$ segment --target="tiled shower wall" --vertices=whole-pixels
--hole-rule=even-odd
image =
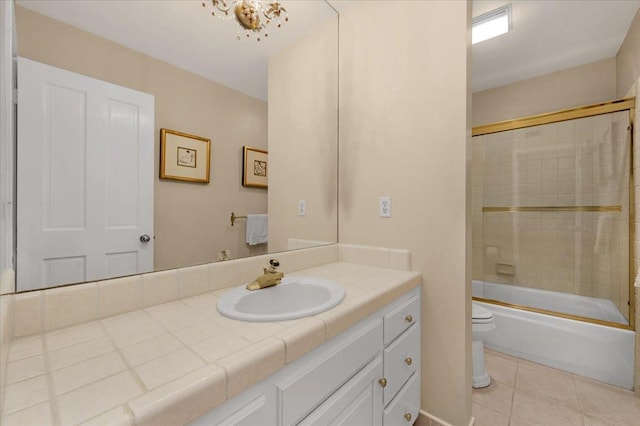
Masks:
[[[611,299],[628,319],[628,239],[629,131],[629,112],[615,113],[481,136],[473,137],[472,187],[473,235],[473,275],[475,279]],[[483,212],[482,207],[621,206],[622,212]]]

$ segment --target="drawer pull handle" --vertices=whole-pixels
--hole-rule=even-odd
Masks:
[[[410,357],[408,357],[404,360],[407,365],[411,366],[412,364],[412,358]]]
[[[386,378],[382,378],[378,380],[378,382],[382,388],[385,388],[387,385],[387,380]]]
[[[413,322],[413,318],[412,315],[408,315],[405,317],[405,321],[410,323]]]
[[[409,422],[412,420],[412,416],[411,413],[406,413],[405,412],[404,417],[408,423]]]

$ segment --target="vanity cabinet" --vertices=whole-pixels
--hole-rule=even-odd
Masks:
[[[420,295],[417,287],[388,305],[379,311],[243,392],[192,422],[193,425],[360,425],[388,426],[413,424],[419,413],[420,391]]]
[[[282,425],[288,425],[297,424],[317,406],[319,402],[342,390],[341,386],[346,386],[345,381],[359,372],[376,356],[380,357],[380,344],[383,332],[381,319],[376,319],[367,323],[356,331],[347,339],[329,347],[316,356],[302,368],[292,374],[284,380],[278,382],[276,386],[279,412]],[[381,378],[382,370],[378,372],[378,378]]]
[[[332,395],[301,422],[299,424],[304,426],[319,425],[361,425],[382,426],[382,418],[380,414],[383,410],[382,403],[382,389],[378,382],[382,373],[382,358],[378,356]]]
[[[417,418],[419,413],[420,399],[420,383],[419,376],[414,374],[403,387],[396,396],[383,411],[383,425],[413,424]]]
[[[267,404],[267,398],[263,395],[252,401],[223,420],[217,423],[219,426],[253,426],[263,424],[268,414],[269,410]]]
[[[383,395],[384,412],[383,421],[384,426],[407,424],[413,424],[419,413],[420,401],[420,382],[419,378],[420,354],[420,296],[416,294],[383,316],[384,330],[383,371],[385,383]]]

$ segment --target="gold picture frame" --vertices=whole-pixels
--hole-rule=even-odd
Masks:
[[[243,149],[243,174],[242,185],[246,187],[268,188],[268,178],[267,174],[268,166],[268,151],[252,147],[244,146]]]
[[[160,135],[161,150],[160,151],[160,179],[166,179],[177,180],[201,183],[210,183],[210,170],[211,140],[206,138],[193,135],[168,129],[162,128]]]

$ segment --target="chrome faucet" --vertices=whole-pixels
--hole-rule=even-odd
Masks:
[[[272,259],[269,262],[269,267],[263,269],[264,273],[259,277],[255,280],[246,286],[246,289],[251,291],[265,288],[273,286],[280,284],[281,280],[284,276],[283,272],[278,272],[277,268],[280,264],[278,260]]]

